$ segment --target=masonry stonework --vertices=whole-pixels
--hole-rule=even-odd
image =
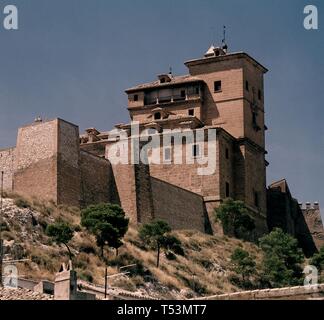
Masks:
[[[12,187],[13,180],[14,166],[15,152],[15,148],[10,148],[8,149],[4,149],[0,150],[0,171],[3,171],[4,174],[3,178],[3,182],[4,190],[8,191],[12,191],[13,185]]]
[[[271,185],[268,192],[266,186],[266,160],[265,137],[264,76],[268,70],[245,52],[230,53],[224,48],[216,48],[212,46],[203,57],[186,62],[189,74],[175,77],[172,73],[159,75],[156,81],[139,85],[126,90],[131,123],[116,125],[113,130],[101,132],[95,128],[90,128],[80,135],[78,126],[59,119],[44,122],[39,120],[18,130],[17,147],[0,151],[0,169],[4,171],[4,187],[26,196],[33,196],[60,204],[83,207],[94,203],[111,202],[120,204],[133,223],[144,223],[158,218],[167,220],[174,229],[195,229],[202,232],[222,233],[222,228],[215,223],[214,210],[227,198],[244,201],[256,223],[258,236],[279,225],[297,237],[302,245],[310,251],[316,250],[314,236],[318,247],[322,243],[316,228],[322,228],[318,218],[319,210],[299,211],[285,185],[281,183]],[[145,151],[145,159],[151,159],[153,154],[159,154],[161,162],[129,162],[135,155],[133,142],[143,135],[147,138],[140,142],[140,152]],[[124,145],[129,161],[117,163],[112,161],[112,154],[121,141]],[[206,167],[198,161],[206,156],[215,169],[206,175],[200,175],[198,169]],[[208,131],[217,133],[213,141],[209,141]],[[170,145],[164,147],[163,139],[170,135]],[[157,146],[149,145],[154,138],[161,143]],[[209,154],[210,143],[215,143],[216,149]],[[139,125],[138,132],[132,132],[135,123]],[[202,133],[203,141],[197,141],[197,136]],[[193,140],[185,138],[192,133]]]

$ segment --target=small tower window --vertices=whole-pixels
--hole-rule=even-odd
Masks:
[[[218,92],[222,91],[222,82],[220,81],[215,81],[214,84],[214,92]]]
[[[138,95],[136,93],[133,98],[135,102],[138,101]]]
[[[189,117],[190,116],[194,116],[194,109],[189,109],[188,112]]]
[[[154,115],[154,119],[156,120],[160,120],[161,118],[161,113],[160,112],[156,112]]]
[[[226,188],[225,192],[226,194],[226,198],[229,198],[230,196],[230,185],[227,181],[226,184]]]
[[[245,83],[245,87],[248,92],[249,90],[249,83],[247,80]]]
[[[258,126],[257,125],[257,114],[258,113],[254,112],[252,114],[252,122],[254,127]]]

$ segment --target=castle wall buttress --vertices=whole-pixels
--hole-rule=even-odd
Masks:
[[[47,201],[53,201],[58,204],[63,204],[73,206],[79,206],[80,202],[79,138],[78,127],[65,121],[58,119],[45,122],[35,122],[34,124],[20,128],[18,134],[14,169],[13,188],[14,191],[26,197],[35,197]]]
[[[108,160],[99,157],[84,151],[81,151],[80,156],[81,187],[81,207],[85,207],[91,204],[100,203],[105,203],[109,202],[114,203],[120,203],[115,197],[114,191],[112,187],[114,184],[114,179],[112,169],[110,164]]]
[[[57,164],[58,160],[57,156],[58,142],[58,122],[56,120],[44,123],[35,123],[29,126],[23,127],[18,130],[15,164],[15,169],[13,181],[13,191],[25,196],[35,196],[43,199],[47,201],[52,201],[57,202],[58,198],[57,187]]]
[[[134,151],[132,148],[132,139],[131,138],[124,140],[124,144],[127,148],[127,161],[122,163],[116,163],[112,162],[111,166],[120,203],[123,209],[133,223],[146,223],[150,221],[154,218],[154,214],[150,175],[150,171],[148,165],[139,162],[132,164],[132,154]],[[106,158],[110,160],[110,155],[112,151],[116,146],[115,144],[107,144],[106,149]]]
[[[58,120],[57,124],[58,128],[58,143],[57,182],[57,204],[67,204],[71,206],[79,207],[81,199],[80,192],[81,177],[80,172],[80,162],[79,131],[78,127],[62,120]]]

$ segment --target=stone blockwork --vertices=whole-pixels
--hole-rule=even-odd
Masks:
[[[321,217],[320,206],[318,202],[312,203],[308,202],[304,205],[301,203],[299,204],[303,214],[304,218],[312,236],[315,242],[315,244],[318,250],[323,247],[324,247],[324,237],[323,222]]]
[[[4,149],[0,150],[0,173],[3,172],[4,176],[3,175],[4,179],[3,182],[4,190],[11,191],[12,191],[13,186],[12,185],[13,181],[14,165],[15,154],[15,150],[14,148],[10,148],[8,149]]]
[[[58,170],[57,166],[58,160],[58,120],[43,123],[37,122],[31,125],[20,128],[18,131],[15,162],[15,169],[13,183],[13,190],[16,192],[25,196],[35,196],[48,201],[58,201],[58,185],[57,178]]]
[[[47,201],[51,201],[55,203],[78,207],[101,202],[108,202],[119,203],[119,198],[116,189],[111,166],[108,160],[80,149],[80,143],[79,130],[77,126],[61,119],[56,119],[48,121],[39,121],[19,129],[16,148],[0,151],[0,169],[4,171],[5,188],[27,197],[35,197]]]
[[[101,203],[106,203],[108,202],[120,204],[118,193],[115,186],[114,177],[111,165],[109,161],[105,159],[92,154],[81,150],[80,164],[81,176],[81,206],[85,207],[90,204]]]
[[[270,231],[276,228],[280,228],[286,232],[296,237],[306,256],[311,256],[320,248],[316,246],[314,234],[315,234],[314,225],[315,220],[313,218],[315,212],[303,212],[298,204],[297,200],[293,198],[290,191],[286,180],[281,180],[270,185],[267,193],[268,203],[268,218],[267,216],[268,226]],[[316,220],[317,231],[323,235],[324,231],[322,226]],[[309,219],[304,219],[309,215]]]
[[[319,285],[315,285],[294,287],[280,288],[249,291],[218,295],[199,299],[200,300],[308,300],[315,299],[324,300],[324,284]]]
[[[203,198],[197,194],[191,192],[152,177],[151,180],[155,218],[167,221],[173,229],[192,229],[195,225],[195,229],[201,232],[206,233],[204,232],[211,233],[211,228],[208,219]]]

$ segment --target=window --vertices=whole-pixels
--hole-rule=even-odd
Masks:
[[[189,117],[190,116],[194,116],[194,109],[189,109],[188,112]]]
[[[252,122],[254,127],[258,126],[257,125],[257,114],[258,113],[254,112],[252,114]]]
[[[254,203],[256,207],[259,207],[259,193],[258,192],[254,192]]]
[[[214,92],[218,92],[222,91],[222,82],[220,81],[215,81],[214,84]]]
[[[245,83],[245,87],[248,92],[249,90],[249,83],[247,80]]]
[[[185,98],[186,96],[186,91],[185,90],[181,90],[181,93],[180,94],[182,98]]]
[[[262,94],[261,90],[258,90],[258,99],[261,100],[262,98]]]
[[[154,119],[156,120],[160,120],[161,118],[161,113],[160,112],[156,112],[154,115]]]
[[[229,159],[229,150],[227,147],[225,152],[226,156],[226,159]]]
[[[160,81],[160,83],[165,83],[166,81],[166,79],[165,78],[161,78]]]
[[[196,87],[195,92],[197,96],[199,93],[199,87]]]
[[[170,162],[171,160],[171,147],[166,147],[162,150],[164,151],[163,153],[163,157],[165,162]]]
[[[230,186],[228,182],[226,182],[226,193],[225,191],[226,195],[226,198],[229,198],[230,196]]]
[[[200,145],[196,144],[195,143],[192,147],[192,157],[195,158],[199,157],[200,155]]]
[[[134,96],[134,100],[135,102],[138,101],[138,95],[136,93]]]

